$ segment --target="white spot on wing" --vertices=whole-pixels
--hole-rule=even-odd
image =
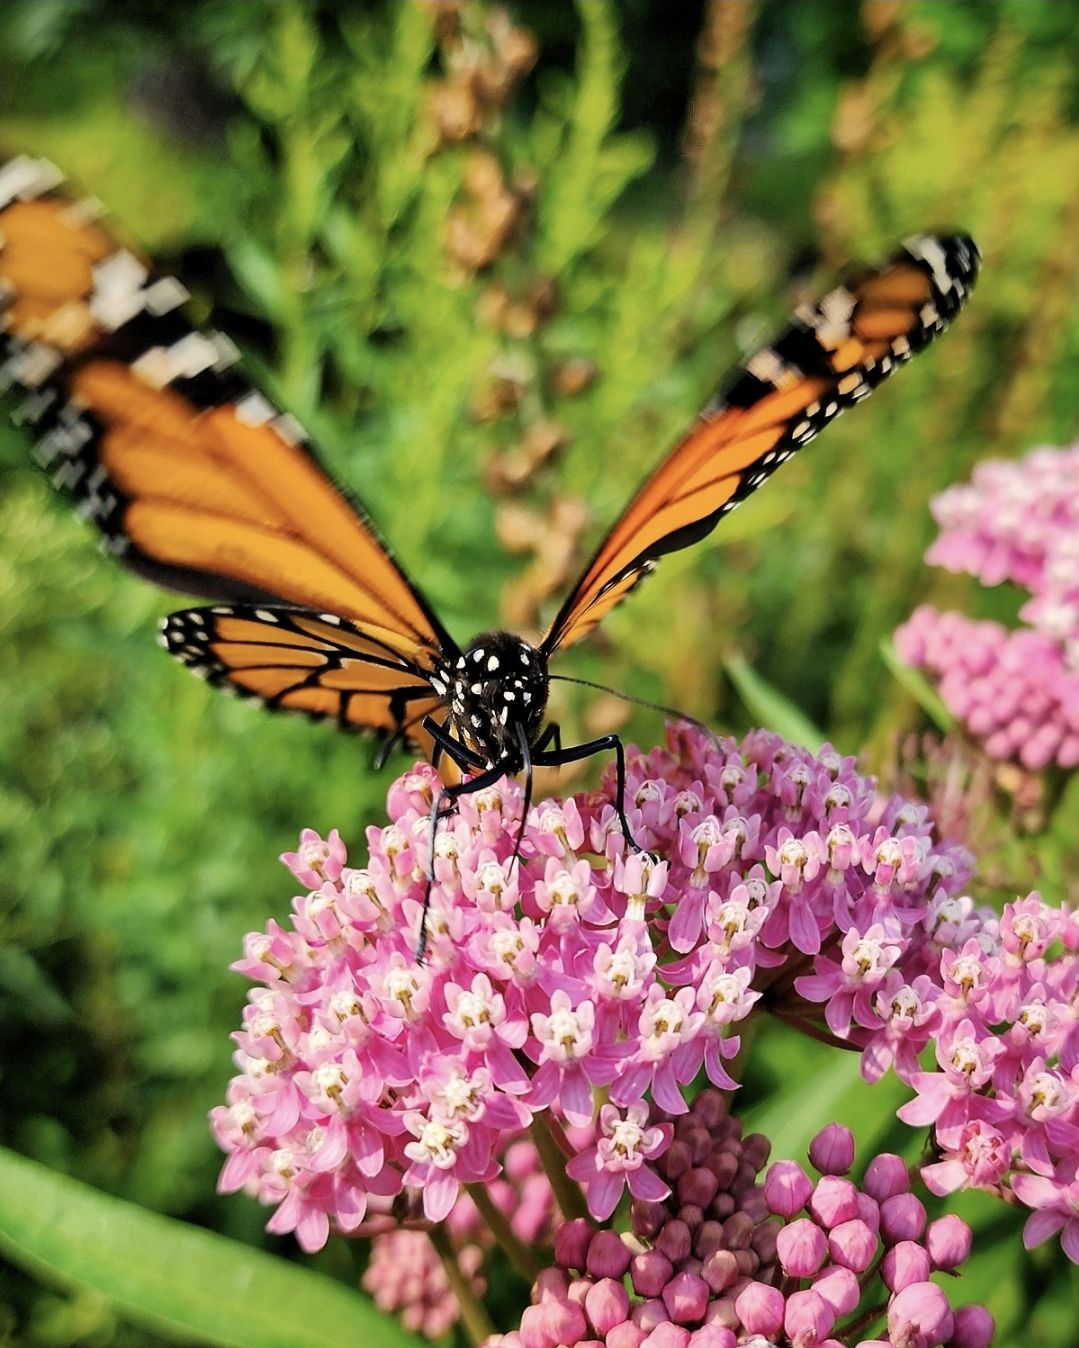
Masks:
[[[93,267],[94,291],[89,304],[91,315],[100,327],[108,331],[114,331],[137,315],[144,308],[144,292],[142,288],[148,276],[147,268],[128,250],[121,249]]]
[[[38,196],[50,190],[63,181],[63,174],[51,161],[44,159],[33,159],[27,156],[17,156],[0,169],[0,206],[5,206],[17,198],[25,200]]]
[[[911,255],[926,262],[931,268],[934,283],[942,294],[947,294],[952,288],[953,280],[948,267],[947,254],[939,239],[932,235],[924,234],[913,236],[904,241],[904,245]]]

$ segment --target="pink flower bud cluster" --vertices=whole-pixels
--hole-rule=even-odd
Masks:
[[[905,663],[925,670],[939,679],[938,691],[949,711],[994,760],[1015,760],[1031,771],[1040,771],[1052,762],[1068,770],[1079,765],[1079,668],[1067,668],[1064,645],[1055,637],[1032,628],[1008,629],[995,621],[977,621],[955,612],[944,612],[922,604],[894,634],[896,650]]]
[[[1063,450],[1040,447],[1018,461],[987,460],[976,466],[970,483],[951,487],[932,501],[932,510],[942,530],[926,555],[928,561],[953,571],[971,573],[989,587],[1009,580],[1032,595],[1019,613],[1028,626],[1013,631],[991,622],[976,622],[960,614],[920,607],[895,634],[896,649],[905,661],[938,677],[943,702],[992,758],[1017,760],[1035,772],[1054,762],[1067,769],[1079,765],[1079,445]]]
[[[609,1100],[593,1144],[570,1161],[595,1216],[608,1216],[626,1187],[639,1200],[663,1197],[654,1164],[669,1142],[666,1125],[646,1125],[645,1096],[673,1116],[685,1112],[684,1089],[702,1068],[715,1087],[733,1087],[726,1065],[739,1048],[738,1026],[766,992],[774,1013],[844,1036],[848,1024],[863,1026],[893,968],[932,966],[950,930],[939,918],[961,893],[971,865],[964,850],[935,841],[926,807],[880,797],[849,760],[827,749],[818,757],[764,732],[720,742],[697,730],[671,730],[669,747],[628,755],[626,810],[635,837],[652,855],[627,850],[614,807],[611,776],[601,791],[531,809],[519,863],[513,859],[522,789],[512,780],[466,797],[437,833],[426,962],[416,961],[436,776],[426,764],[403,776],[389,791],[389,825],[367,829],[367,864],[350,867],[342,839],[304,831],[298,851],[283,858],[306,890],[295,898],[289,922],[249,936],[238,969],[253,980],[226,1105],[213,1111],[214,1133],[228,1157],[219,1183],[276,1206],[269,1229],[294,1232],[304,1249],[320,1248],[331,1229],[356,1231],[371,1201],[418,1193],[427,1220],[440,1221],[451,1211],[463,1185],[492,1183],[507,1143],[538,1114],[553,1110],[572,1127],[593,1123],[593,1090],[606,1087]],[[835,989],[808,1002],[793,984],[819,957],[837,968]],[[890,1016],[881,1042],[901,1039]],[[817,964],[816,977],[832,979],[830,964]]]
[[[439,1256],[425,1230],[399,1228],[388,1214],[382,1231],[377,1217],[367,1225],[375,1230],[370,1243],[370,1257],[361,1282],[381,1311],[398,1316],[406,1329],[432,1340],[441,1339],[460,1318],[460,1307]],[[531,1139],[523,1138],[511,1144],[503,1158],[502,1175],[487,1186],[486,1197],[504,1217],[515,1237],[526,1247],[551,1245],[558,1214],[553,1192]],[[458,1269],[478,1299],[486,1289],[486,1257],[496,1240],[469,1193],[462,1193],[446,1220],[446,1228]]]
[[[1079,662],[1079,586],[1079,444],[1066,449],[1037,447],[1018,461],[986,460],[975,466],[970,484],[957,484],[937,496],[930,506],[941,531],[926,555],[929,563],[978,577],[987,587],[1010,581],[1033,595],[1020,614],[1032,626],[1074,645],[1070,653],[1072,668]]]
[[[833,1124],[816,1136],[809,1155],[820,1176],[815,1182],[795,1161],[775,1162],[759,1184],[770,1144],[761,1134],[745,1138],[718,1091],[705,1089],[673,1124],[673,1142],[656,1166],[670,1193],[667,1200],[633,1203],[630,1234],[620,1236],[580,1218],[561,1227],[555,1243],[555,1265],[541,1273],[518,1330],[489,1339],[485,1348],[734,1348],[741,1344],[812,1344],[822,1348],[902,1346],[988,1348],[995,1328],[987,1311],[977,1305],[954,1309],[942,1289],[929,1280],[934,1272],[954,1273],[971,1252],[971,1232],[964,1222],[950,1215],[930,1224],[899,1156],[875,1157],[860,1188],[847,1177],[854,1161],[854,1140],[848,1129]],[[881,1308],[867,1316],[857,1311],[864,1304]]]

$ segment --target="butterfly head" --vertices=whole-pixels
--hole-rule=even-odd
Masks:
[[[534,742],[542,722],[547,703],[549,683],[546,658],[541,651],[519,637],[505,632],[491,632],[478,635],[455,663],[443,672],[452,721],[459,737],[483,756],[489,766],[505,763],[509,772],[520,768],[518,727],[522,727],[529,742]]]

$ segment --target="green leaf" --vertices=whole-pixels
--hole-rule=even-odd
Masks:
[[[12,1152],[0,1149],[0,1251],[20,1267],[69,1288],[90,1289],[109,1299],[127,1319],[177,1340],[250,1348],[340,1348],[341,1343],[363,1343],[365,1348],[419,1347],[421,1341],[375,1311],[367,1301],[332,1280],[210,1232],[155,1214],[100,1192]]]
[[[884,663],[897,682],[904,688],[941,731],[946,733],[955,729],[956,721],[943,701],[923,674],[902,661],[892,641],[886,638],[881,641],[879,650]]]
[[[825,740],[824,734],[783,694],[764,680],[741,655],[733,655],[724,660],[724,668],[750,713],[766,728],[779,734],[790,742],[804,746],[814,752],[818,751]]]

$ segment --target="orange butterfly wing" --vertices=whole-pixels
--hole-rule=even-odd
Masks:
[[[547,655],[584,637],[664,555],[698,541],[841,411],[868,396],[896,367],[929,343],[961,308],[976,278],[980,255],[968,236],[914,236],[891,262],[856,281],[836,288],[815,305],[801,308],[775,343],[752,356],[705,408],[698,421],[648,479],[602,543],[556,617],[541,647]]]
[[[323,471],[298,426],[230,369],[234,354],[225,339],[193,329],[179,309],[185,290],[173,279],[157,277],[98,224],[89,208],[53,191],[60,177],[50,164],[19,158],[0,168],[0,337],[5,381],[27,391],[23,414],[39,428],[38,456],[124,564],[166,588],[217,599],[285,604],[352,619],[352,634],[367,632],[373,652],[388,649],[408,675],[395,685],[374,656],[367,682],[332,694],[334,672],[297,690],[275,689],[267,674],[260,689],[239,668],[219,674],[240,689],[281,705],[395,734],[404,728],[398,709],[419,707],[414,688],[425,683],[441,656],[457,655],[456,645],[394,560],[363,511]],[[353,652],[350,671],[366,657]]]

